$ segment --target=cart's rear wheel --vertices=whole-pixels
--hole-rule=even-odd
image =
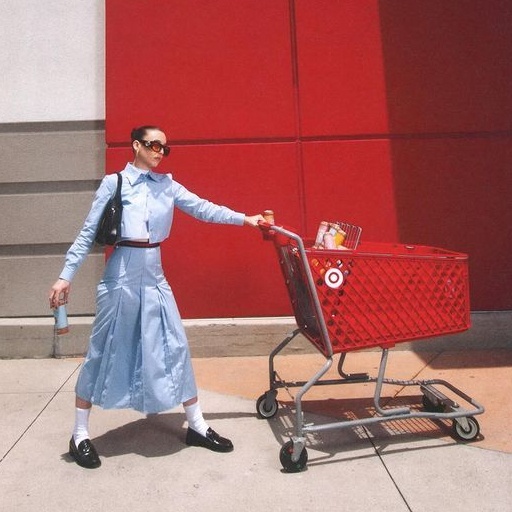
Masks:
[[[473,417],[466,417],[467,422],[467,426],[464,426],[456,420],[453,421],[453,426],[452,426],[454,434],[459,438],[465,441],[472,441],[477,438],[480,432],[480,427],[478,421]]]
[[[258,399],[256,405],[257,413],[259,417],[265,419],[269,419],[273,417],[277,413],[278,409],[278,405],[277,400],[273,399],[267,399],[267,395],[263,393]]]
[[[445,406],[441,403],[436,404],[429,399],[426,395],[423,395],[422,400],[423,407],[425,411],[435,413],[441,413],[445,411]]]
[[[293,473],[302,471],[306,467],[308,459],[308,455],[305,447],[300,454],[299,458],[296,462],[292,461],[293,445],[293,441],[289,441],[283,445],[280,451],[280,461],[282,465],[286,472]]]

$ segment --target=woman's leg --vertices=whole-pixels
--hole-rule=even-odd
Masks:
[[[190,399],[183,403],[183,405],[189,427],[195,431],[205,437],[208,429],[209,428],[203,417],[202,412],[200,406],[198,402],[198,398],[197,396]]]
[[[78,408],[85,409],[89,409],[92,407],[92,403],[83,399],[79,398],[81,397],[76,396],[75,405]]]
[[[88,430],[89,418],[90,413],[92,405],[91,402],[85,400],[77,396],[76,395],[75,404],[75,423],[73,433],[73,438],[77,447],[83,440],[90,438]]]
[[[101,461],[96,451],[89,438],[88,427],[89,416],[92,404],[76,395],[75,404],[75,424],[73,434],[69,444],[69,453],[80,466],[93,469],[101,466]]]

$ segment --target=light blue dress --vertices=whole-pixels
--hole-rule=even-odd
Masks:
[[[107,262],[103,277],[97,288],[97,309],[86,357],[81,369],[76,386],[77,396],[105,408],[131,408],[146,413],[154,413],[170,409],[197,395],[197,390],[187,340],[173,293],[164,275],[161,260],[160,248],[135,248],[122,246],[116,248]],[[162,242],[169,236],[175,207],[203,221],[227,224],[243,225],[244,215],[200,198],[175,181],[171,175],[139,170],[130,164],[121,173],[123,178],[122,195],[123,204],[122,237],[129,239],[149,239],[150,243]],[[60,278],[71,281],[93,246],[96,229],[107,201],[115,192],[117,180],[116,174],[105,176],[97,191],[90,211],[78,236],[66,255],[66,262]]]

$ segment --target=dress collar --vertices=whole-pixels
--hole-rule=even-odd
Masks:
[[[130,184],[133,185],[139,180],[141,176],[145,176],[146,175],[154,181],[158,182],[163,180],[166,175],[164,174],[156,173],[150,170],[148,171],[140,169],[136,167],[131,163],[127,163],[127,164],[124,170],[127,179]]]

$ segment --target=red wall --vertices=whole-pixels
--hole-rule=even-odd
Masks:
[[[113,172],[130,160],[129,133],[133,126],[149,123],[163,126],[174,149],[166,164],[177,180],[198,194],[250,214],[272,207],[278,220],[312,237],[320,220],[344,220],[362,225],[364,239],[428,244],[469,252],[473,309],[511,309],[512,238],[509,234],[512,215],[507,200],[512,188],[512,65],[512,11],[509,0],[407,0],[215,0],[170,0],[158,3],[129,0],[107,1],[107,171]],[[291,312],[273,250],[254,230],[206,225],[179,214],[164,250],[164,264],[184,317],[282,315]]]

